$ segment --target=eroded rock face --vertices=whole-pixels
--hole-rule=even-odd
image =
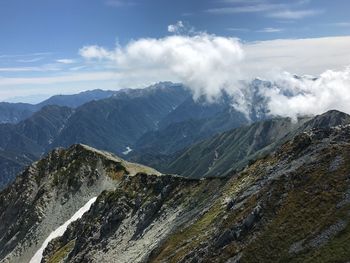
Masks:
[[[138,171],[155,171],[146,167],[126,162],[114,156],[83,145],[75,145],[67,150],[59,149],[53,151],[45,158],[28,167],[16,180],[12,185],[0,193],[0,262],[28,262],[48,235],[52,231],[68,219],[91,198],[98,195],[105,190],[113,190],[119,183],[121,178],[127,174],[134,174]]]

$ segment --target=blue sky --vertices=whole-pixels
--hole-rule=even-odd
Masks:
[[[72,93],[87,89],[100,88],[116,89],[121,87],[146,85],[158,79],[154,78],[145,80],[140,77],[134,83],[129,75],[127,79],[109,77],[112,73],[118,71],[113,61],[102,59],[87,59],[78,52],[84,47],[94,45],[110,50],[115,48],[116,42],[120,46],[125,46],[131,41],[136,41],[142,38],[159,39],[172,35],[173,32],[168,32],[168,26],[181,21],[186,35],[200,34],[204,32],[218,36],[239,38],[242,44],[253,43],[270,44],[265,40],[318,38],[350,35],[350,1],[342,0],[301,0],[289,1],[267,0],[180,0],[176,1],[164,0],[137,0],[131,1],[113,0],[0,0],[0,100],[10,100],[16,97],[26,97],[29,102],[56,93]],[[345,61],[341,61],[342,67]]]

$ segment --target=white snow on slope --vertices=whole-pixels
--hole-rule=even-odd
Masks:
[[[43,253],[49,242],[54,239],[63,235],[69,225],[70,224],[75,221],[81,218],[85,212],[87,212],[95,201],[96,201],[97,197],[95,197],[91,199],[81,208],[68,220],[62,225],[60,226],[49,235],[39,249],[31,259],[29,263],[40,263],[42,259]]]
[[[132,153],[132,149],[128,146],[127,146],[125,151],[121,153],[123,153],[124,155],[128,155],[131,151]]]

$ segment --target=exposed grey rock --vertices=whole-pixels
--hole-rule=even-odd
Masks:
[[[134,175],[138,172],[146,171],[159,173],[152,169],[140,165],[127,162],[108,153],[102,152],[83,145],[75,145],[67,150],[57,149],[51,152],[47,157],[27,168],[22,175],[18,176],[16,182],[0,193],[0,238],[0,262],[28,262],[50,233],[65,222],[91,198],[99,195],[105,190],[113,190],[119,183],[120,179],[126,174]],[[107,217],[106,219],[110,224],[119,218]]]
[[[333,172],[337,170],[344,162],[344,160],[342,156],[336,156],[338,157],[334,158],[330,164],[329,168],[329,172]]]
[[[291,254],[294,253],[298,253],[302,251],[304,249],[303,244],[304,241],[302,240],[297,242],[296,242],[291,245],[289,249],[289,253]]]
[[[343,220],[339,220],[339,221],[332,225],[310,241],[308,245],[314,248],[320,247],[321,246],[325,244],[333,237],[338,233],[343,230],[344,230],[348,223],[347,222]]]

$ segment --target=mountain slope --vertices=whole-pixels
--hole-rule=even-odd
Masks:
[[[78,93],[79,94],[65,95],[55,95],[40,103],[37,106],[41,108],[48,105],[52,105],[63,106],[72,108],[76,108],[86,103],[91,101],[104,99],[113,96],[117,91],[94,89],[96,90],[91,90]]]
[[[202,119],[201,118],[197,119],[195,118],[180,122],[175,122],[162,129],[146,133],[138,140],[134,146],[135,150],[144,154],[146,153],[153,154],[166,154],[164,155],[172,154],[194,143],[209,137],[220,132],[226,131],[249,123],[249,121],[242,113],[238,112],[231,106],[226,106],[226,108],[210,117]]]
[[[36,109],[37,108],[30,104],[22,103],[16,103],[0,102],[0,124],[3,123],[16,123],[31,116],[36,110]]]
[[[168,83],[161,83],[143,90],[131,91],[125,93],[121,93],[107,99],[88,103],[78,108],[58,137],[53,142],[53,146],[68,146],[74,143],[83,143],[88,144],[94,147],[110,151],[119,154],[125,151],[127,147],[131,146],[146,132],[157,129],[159,121],[175,108],[179,104],[183,102],[190,94],[180,85]]]
[[[158,172],[150,168],[126,162],[110,154],[82,145],[75,145],[66,150],[58,149],[53,151],[45,158],[28,167],[16,180],[13,184],[0,193],[0,234],[0,262],[28,262],[45,239],[54,228],[60,225],[73,215],[76,210],[93,197],[99,195],[103,190],[114,189],[125,174],[133,175],[139,172],[147,172],[151,174],[158,174]]]
[[[18,173],[26,166],[30,164],[34,161],[40,158],[52,141],[59,133],[72,113],[71,109],[66,107],[52,106],[45,106],[43,109],[33,114],[33,116],[17,124],[0,124],[0,189],[2,189],[7,183],[12,181],[17,173]]]
[[[350,123],[350,116],[344,113],[337,111],[331,111],[313,118],[309,117],[299,118],[298,122],[294,122],[290,119],[286,118],[279,118],[258,122],[251,125],[238,128],[218,135],[194,145],[183,151],[177,156],[172,157],[169,164],[163,169],[165,172],[180,174],[187,177],[220,176],[224,175],[234,169],[241,169],[246,165],[260,156],[263,156],[273,151],[279,146],[299,133],[315,128],[323,128]]]
[[[87,213],[78,221],[70,225],[64,235],[52,241],[44,252],[44,262],[347,262],[350,258],[349,248],[350,226],[349,174],[350,170],[350,126],[344,126],[317,128],[301,133],[281,146],[275,153],[258,160],[239,173],[232,173],[224,178],[189,179],[173,176],[154,176],[140,173],[134,177],[124,176],[116,189],[103,192]]]

